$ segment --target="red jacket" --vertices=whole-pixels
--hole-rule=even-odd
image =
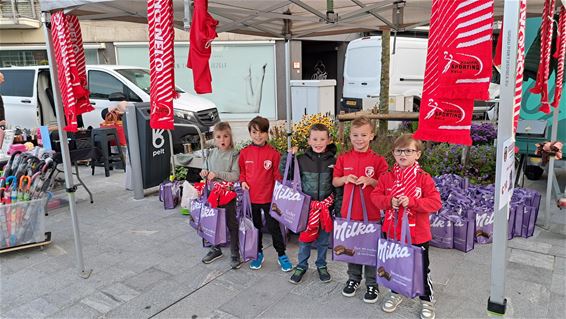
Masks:
[[[337,158],[333,173],[333,177],[344,177],[342,176],[353,174],[359,177],[364,175],[377,180],[381,175],[387,171],[388,165],[384,158],[370,150],[366,152],[360,152],[352,150],[341,155]],[[359,190],[359,186],[349,183],[344,185],[343,198],[341,208],[341,216],[346,219],[351,192],[355,185],[356,187],[354,194],[351,218],[358,221],[363,220],[363,214]],[[374,187],[368,185],[363,191],[366,207],[368,214],[368,220],[372,221],[376,221],[380,219],[380,212],[370,200],[370,195]]]
[[[250,188],[250,198],[252,203],[257,204],[271,203],[275,181],[283,179],[279,171],[280,153],[268,144],[261,146],[251,144],[240,151],[239,161],[240,175],[240,181],[248,184]]]
[[[429,214],[438,211],[442,206],[440,195],[432,178],[428,173],[421,171],[417,175],[416,187],[421,189],[421,194],[420,198],[410,197],[408,208],[410,208],[409,221],[412,244],[419,244],[427,242],[432,239],[429,220]],[[377,185],[371,194],[371,201],[380,209],[387,210],[392,209],[391,202],[392,197],[391,191],[395,181],[395,174],[392,172],[386,172],[379,180]],[[383,233],[388,231],[388,237],[392,238],[394,235],[393,218],[393,214],[391,213],[385,216],[382,227]],[[401,234],[401,218],[404,208],[400,206],[397,227],[397,239],[399,239]]]

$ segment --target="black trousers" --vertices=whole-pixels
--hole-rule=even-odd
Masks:
[[[232,256],[239,256],[239,227],[236,215],[236,199],[234,199],[227,204],[223,206],[219,206],[219,208],[224,208],[226,215],[226,223],[230,236],[230,248]],[[219,246],[215,246],[216,248],[220,248]]]
[[[252,215],[254,226],[259,230],[258,245],[258,252],[262,252],[263,250],[262,240],[263,236],[262,232],[263,224],[262,220],[261,211],[263,210],[266,221],[267,227],[272,236],[273,241],[273,245],[279,256],[285,255],[285,245],[281,231],[279,222],[273,218],[270,214],[270,203],[262,204],[252,204]]]

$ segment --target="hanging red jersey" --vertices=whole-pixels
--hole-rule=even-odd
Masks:
[[[190,31],[190,43],[187,67],[192,69],[193,73],[194,89],[197,94],[212,93],[212,79],[210,71],[209,62],[211,54],[211,43],[213,39],[217,37],[216,28],[218,21],[212,18],[208,11],[208,0],[194,0],[194,8]]]

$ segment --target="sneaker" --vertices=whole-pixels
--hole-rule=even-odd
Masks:
[[[257,259],[253,260],[250,264],[250,268],[256,270],[261,268],[264,260],[264,256],[262,252],[258,252],[258,254]]]
[[[278,262],[281,267],[281,270],[284,272],[288,272],[292,270],[293,269],[293,265],[292,264],[286,255],[285,255],[278,257]]]
[[[319,267],[317,268],[319,276],[319,278],[322,282],[326,283],[331,281],[331,276],[328,271],[326,266],[322,266],[324,267]]]
[[[398,294],[393,293],[389,293],[389,295],[387,296],[382,308],[383,311],[389,313],[394,312],[398,306],[402,301],[402,296]]]
[[[290,277],[289,282],[294,283],[292,284],[297,284],[301,281],[303,277],[306,272],[306,269],[296,267],[294,272],[292,276]]]
[[[431,302],[421,300],[422,309],[421,310],[420,318],[423,319],[434,319],[435,317],[435,307],[433,303]]]
[[[367,286],[367,290],[364,296],[363,301],[367,303],[376,303],[378,300],[378,295],[379,291],[377,287],[375,286]]]
[[[232,256],[231,258],[230,265],[232,269],[239,269],[241,266],[241,261],[239,256]]]
[[[355,296],[356,292],[356,291],[359,287],[360,283],[356,281],[352,280],[348,280],[346,284],[346,287],[343,289],[342,294],[347,297],[351,297]]]
[[[213,247],[213,249],[212,247],[204,258],[203,256],[202,262],[206,264],[209,264],[218,259],[222,257],[223,255],[221,250]]]

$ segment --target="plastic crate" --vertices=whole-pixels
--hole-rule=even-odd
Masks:
[[[33,243],[37,243],[45,241],[45,217],[47,197],[29,201],[23,201],[4,205],[0,205],[0,250]]]

